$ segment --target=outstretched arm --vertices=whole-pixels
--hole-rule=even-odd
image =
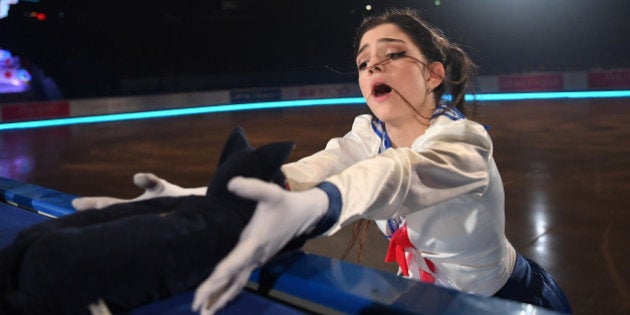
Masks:
[[[174,196],[199,195],[205,195],[208,187],[188,188],[183,188],[173,184],[151,173],[136,173],[133,178],[134,184],[139,187],[145,190],[144,194],[132,199],[122,199],[102,196],[94,197],[83,197],[77,198],[72,201],[72,205],[77,211],[81,211],[91,209],[101,209],[111,205],[122,203],[126,203],[159,197]]]
[[[228,189],[240,197],[254,200],[258,202],[256,210],[251,220],[241,234],[239,242],[235,248],[217,265],[212,275],[197,288],[192,308],[204,315],[212,314],[222,307],[239,293],[245,285],[252,271],[266,262],[283,248],[293,238],[306,234],[316,236],[326,231],[338,219],[338,212],[329,208],[329,196],[323,189],[317,188],[299,192],[292,192],[281,189],[279,186],[255,179],[238,177],[231,180],[228,185]]]

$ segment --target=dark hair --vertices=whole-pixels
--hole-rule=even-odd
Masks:
[[[417,11],[410,9],[389,9],[382,14],[365,18],[357,30],[354,48],[358,51],[361,39],[366,32],[373,28],[383,24],[394,24],[410,37],[428,60],[429,63],[440,62],[445,66],[445,77],[442,83],[433,90],[435,99],[437,104],[448,89],[452,97],[450,104],[466,114],[464,107],[465,101],[465,93],[471,82],[472,77],[476,70],[476,67],[467,54],[455,44],[448,41],[443,35],[442,31],[428,24],[420,18]]]

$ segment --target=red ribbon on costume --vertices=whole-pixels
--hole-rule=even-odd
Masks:
[[[435,278],[432,274],[421,269],[420,270],[420,280],[421,282],[430,283],[435,283]],[[428,267],[432,273],[435,273],[435,267],[433,263],[433,262],[426,258],[423,258]]]
[[[410,241],[408,236],[407,229],[405,225],[403,225],[397,230],[391,236],[389,245],[385,260],[385,262],[396,262],[399,266],[404,276],[408,277],[409,275],[407,262],[405,254],[405,249],[410,247],[414,247]]]
[[[385,260],[385,262],[396,262],[399,266],[403,275],[407,277],[409,276],[408,267],[405,251],[406,248],[416,248],[409,240],[407,229],[405,224],[392,234]],[[435,266],[432,261],[426,258],[423,258],[425,262],[431,273],[425,271],[419,268],[420,276],[420,281],[427,283],[434,283],[435,279],[432,273],[435,273]]]

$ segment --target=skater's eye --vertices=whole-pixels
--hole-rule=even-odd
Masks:
[[[398,52],[386,53],[386,59],[382,60],[376,64],[385,64],[391,61],[400,59],[408,56],[406,54],[407,52],[405,51],[402,51]],[[357,66],[358,70],[361,71],[366,69],[369,68],[368,63],[367,61],[360,61]]]
[[[399,59],[405,57],[406,57],[406,51],[400,51],[402,52],[398,52],[388,53],[387,56],[388,59],[393,60]]]
[[[361,71],[366,69],[367,67],[367,61],[362,61],[364,62],[360,62],[357,66],[358,70]]]

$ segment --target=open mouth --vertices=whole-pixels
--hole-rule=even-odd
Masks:
[[[373,88],[372,94],[376,97],[388,94],[389,93],[392,91],[392,88],[386,84],[382,83],[377,83]]]

